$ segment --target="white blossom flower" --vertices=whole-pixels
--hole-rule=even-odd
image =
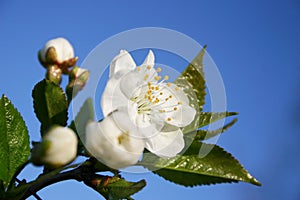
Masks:
[[[69,163],[74,160],[77,154],[77,148],[78,140],[76,135],[72,129],[66,127],[56,126],[48,131],[42,138],[42,142],[35,147],[33,151],[33,155],[32,156],[35,164],[40,165],[42,164],[53,167],[58,167],[63,166]]]
[[[162,77],[157,74],[162,70],[160,68],[154,69],[154,53],[150,50],[144,62],[141,66],[137,67],[130,54],[126,51],[122,50],[119,55],[114,58],[110,66],[110,77],[103,94],[101,104],[105,118],[112,111],[114,120],[119,129],[123,130],[130,130],[135,137],[139,137],[144,140],[146,148],[153,153],[161,157],[175,157],[184,147],[183,134],[180,128],[186,126],[192,122],[196,113],[195,109],[189,106],[189,100],[183,90],[173,83],[167,82],[168,76]]]
[[[64,38],[57,38],[55,39],[49,40],[45,45],[40,51],[40,55],[41,61],[46,62],[47,62],[47,53],[49,49],[49,48],[53,47],[55,50],[55,52],[56,56],[55,61],[59,63],[62,63],[71,59],[74,58],[74,50],[72,46],[69,42],[69,41]]]
[[[136,164],[142,153],[144,149],[144,145],[143,141],[132,136],[130,130],[126,131],[122,131],[122,130],[118,128],[111,115],[105,118],[100,122],[89,122],[86,127],[86,134],[84,143],[87,150],[96,158],[100,160],[105,164],[110,167],[117,169],[123,168],[132,165]]]

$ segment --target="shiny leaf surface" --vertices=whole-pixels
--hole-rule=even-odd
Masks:
[[[36,84],[32,92],[32,94],[34,105],[34,110],[38,119],[41,123],[41,129],[42,133],[50,127],[55,124],[63,126],[66,126],[67,121],[68,117],[68,105],[65,93],[60,86],[48,80],[45,79]]]
[[[235,158],[229,153],[225,151],[220,147],[216,145],[212,145],[199,142],[195,141],[183,155],[168,159],[164,158],[159,158],[152,154],[145,155],[141,163],[144,166],[151,170],[155,170],[153,172],[172,182],[185,186],[189,186],[204,185],[220,183],[228,183],[241,181],[250,183],[256,185],[261,185],[255,178],[251,176]],[[200,148],[210,150],[210,152],[204,157],[199,157],[199,152]]]
[[[22,165],[27,161],[30,154],[30,148],[28,131],[24,121],[20,114],[7,97],[3,95],[0,101],[0,178],[3,182],[3,186],[6,188],[10,184],[15,174]]]

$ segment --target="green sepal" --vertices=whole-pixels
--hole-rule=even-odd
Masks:
[[[38,166],[42,166],[44,164],[42,160],[42,158],[46,155],[47,151],[50,147],[51,146],[51,142],[46,140],[41,140],[43,141],[35,144],[33,149],[32,150],[32,154],[31,159],[32,163]]]

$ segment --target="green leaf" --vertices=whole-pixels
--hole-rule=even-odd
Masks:
[[[225,151],[220,147],[216,145],[207,144],[195,141],[185,153],[184,155],[168,159],[156,157],[155,155],[151,154],[145,154],[141,164],[151,170],[159,169],[153,172],[172,182],[185,186],[189,186],[204,185],[220,183],[228,183],[241,181],[250,183],[256,185],[260,186],[261,184],[245,170],[239,162],[229,153]],[[199,157],[199,152],[200,148],[211,150],[205,157]]]
[[[203,60],[206,50],[206,46],[203,47],[203,48],[190,64],[189,64],[179,77],[174,81],[175,84],[182,88],[187,95],[189,99],[190,105],[195,108],[197,112],[195,117],[192,123],[191,123],[183,129],[183,132],[186,133],[191,132],[197,130],[199,126],[198,127],[200,117],[199,115],[202,110],[203,110],[203,106],[205,102],[206,88],[205,83],[205,79],[203,69]]]
[[[107,199],[112,200],[126,199],[131,200],[131,195],[132,195],[138,192],[145,187],[146,183],[145,180],[143,180],[136,182],[129,182],[122,178],[114,176],[114,177],[98,175],[96,175],[95,179],[89,182],[84,183],[91,187],[97,191]]]
[[[202,112],[201,111],[200,116],[198,127],[199,128],[203,127],[217,121],[227,117],[236,115],[239,113],[235,112],[218,112],[214,113],[208,112]]]
[[[66,126],[68,117],[68,105],[65,93],[64,92],[61,87],[52,82],[45,79],[40,82],[36,84],[32,92],[32,94],[34,105],[34,110],[38,119],[42,123],[41,129],[42,133],[53,125],[55,124],[63,126]]]
[[[226,131],[227,130],[237,122],[237,118],[234,118],[233,120],[221,128],[211,131],[207,130],[197,130],[197,132],[195,136],[193,135],[195,134],[191,134],[194,140],[205,140],[209,139]]]
[[[93,121],[94,119],[94,115],[93,102],[91,98],[86,99],[86,100],[75,118],[76,119],[72,121],[69,127],[74,130],[74,131],[77,135],[79,139],[78,147],[78,151],[80,154],[84,150],[84,146],[82,142],[82,139],[84,139],[85,130],[86,124],[87,126],[88,121]]]
[[[206,50],[206,46],[204,46],[202,50],[199,53],[194,59],[186,68],[182,73],[174,82],[176,84],[183,87],[185,92],[187,93],[189,98],[196,95],[197,99],[190,99],[191,105],[195,105],[193,107],[199,108],[199,111],[202,111],[204,103],[205,103],[205,97],[206,93],[205,90],[206,86],[205,85],[205,81],[203,69],[203,60]]]
[[[20,114],[7,97],[3,95],[0,101],[0,178],[3,182],[4,187],[7,188],[10,183],[14,177],[15,174],[22,165],[27,162],[28,158],[30,154],[30,148],[28,131],[24,121]]]

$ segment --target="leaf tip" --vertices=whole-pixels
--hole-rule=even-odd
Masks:
[[[255,178],[250,175],[252,178],[251,177],[251,182],[249,183],[253,183],[251,184],[261,187],[262,185],[262,183],[260,182]]]
[[[240,114],[237,112],[228,112],[228,116],[232,116]]]

